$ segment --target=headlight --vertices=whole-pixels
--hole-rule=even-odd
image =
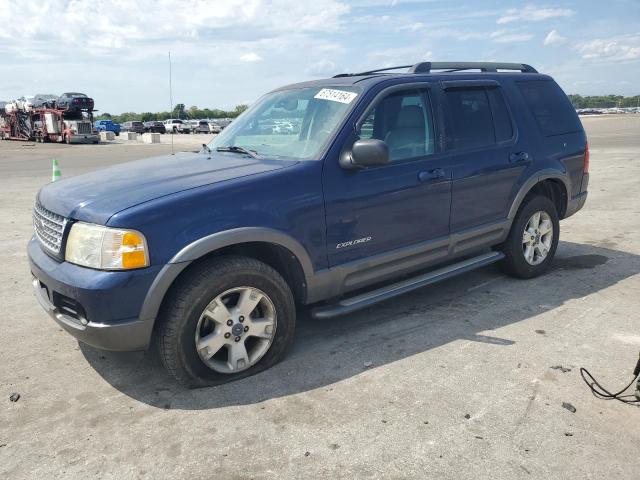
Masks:
[[[76,222],[72,226],[67,239],[65,255],[65,260],[71,263],[96,269],[113,270],[124,270],[145,267],[149,265],[149,257],[145,238],[141,233],[136,231],[112,228],[80,222]]]

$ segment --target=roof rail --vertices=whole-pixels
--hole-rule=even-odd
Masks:
[[[527,64],[519,63],[483,62],[421,62],[411,65],[407,65],[377,69],[358,73],[344,73],[336,75],[333,78],[368,75],[406,68],[408,69],[406,73],[419,74],[430,73],[434,70],[444,70],[450,72],[469,70],[479,70],[483,72],[496,72],[499,70],[508,70],[519,71],[525,73],[539,73],[534,68]]]

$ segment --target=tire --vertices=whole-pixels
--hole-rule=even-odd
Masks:
[[[508,236],[501,248],[506,257],[501,263],[503,269],[508,275],[523,279],[534,278],[544,273],[548,268],[554,257],[558,244],[560,231],[558,214],[555,205],[549,198],[541,196],[534,196],[527,200],[520,208],[514,220]],[[531,226],[535,224],[534,214],[540,213],[540,227],[535,229]],[[547,234],[540,234],[548,229],[547,223],[551,223],[551,238],[547,239]],[[525,227],[529,227],[528,231],[533,232],[525,243]],[[532,247],[533,256],[530,252],[526,247]],[[528,261],[526,253],[530,255]],[[546,250],[545,255],[540,254]]]
[[[218,385],[253,375],[270,367],[283,359],[294,337],[296,315],[295,304],[291,290],[285,281],[273,268],[255,259],[238,256],[227,256],[214,258],[194,267],[169,293],[160,316],[156,336],[160,358],[168,372],[180,383],[190,388],[197,388]],[[246,290],[263,294],[253,310],[248,320],[241,316],[240,299]],[[196,341],[214,337],[216,341],[216,347],[196,349]],[[245,346],[246,361],[232,359],[232,349]],[[271,337],[267,339],[252,336],[252,327],[254,332]],[[273,318],[271,328],[259,326],[269,322],[268,318]],[[250,305],[255,298],[251,292]],[[238,299],[236,305],[233,298],[236,294]],[[224,320],[228,315],[233,319]]]

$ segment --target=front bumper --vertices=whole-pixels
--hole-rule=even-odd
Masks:
[[[75,134],[69,137],[70,144],[71,143],[92,143],[99,142],[99,137],[98,135],[90,134]]]
[[[150,267],[143,269],[119,272],[94,270],[64,262],[58,262],[43,252],[37,240],[32,238],[28,246],[28,256],[33,277],[32,281],[35,295],[39,303],[62,328],[79,340],[100,349],[121,351],[142,350],[147,348],[150,342],[154,322],[153,318],[138,318],[148,291],[160,269],[159,267]]]

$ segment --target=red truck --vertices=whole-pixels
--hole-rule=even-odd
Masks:
[[[28,111],[15,110],[10,112],[0,112],[0,135],[3,139],[45,142],[86,143],[99,143],[99,137],[93,126],[93,115],[91,111],[73,110],[64,110],[53,108],[36,108]]]

